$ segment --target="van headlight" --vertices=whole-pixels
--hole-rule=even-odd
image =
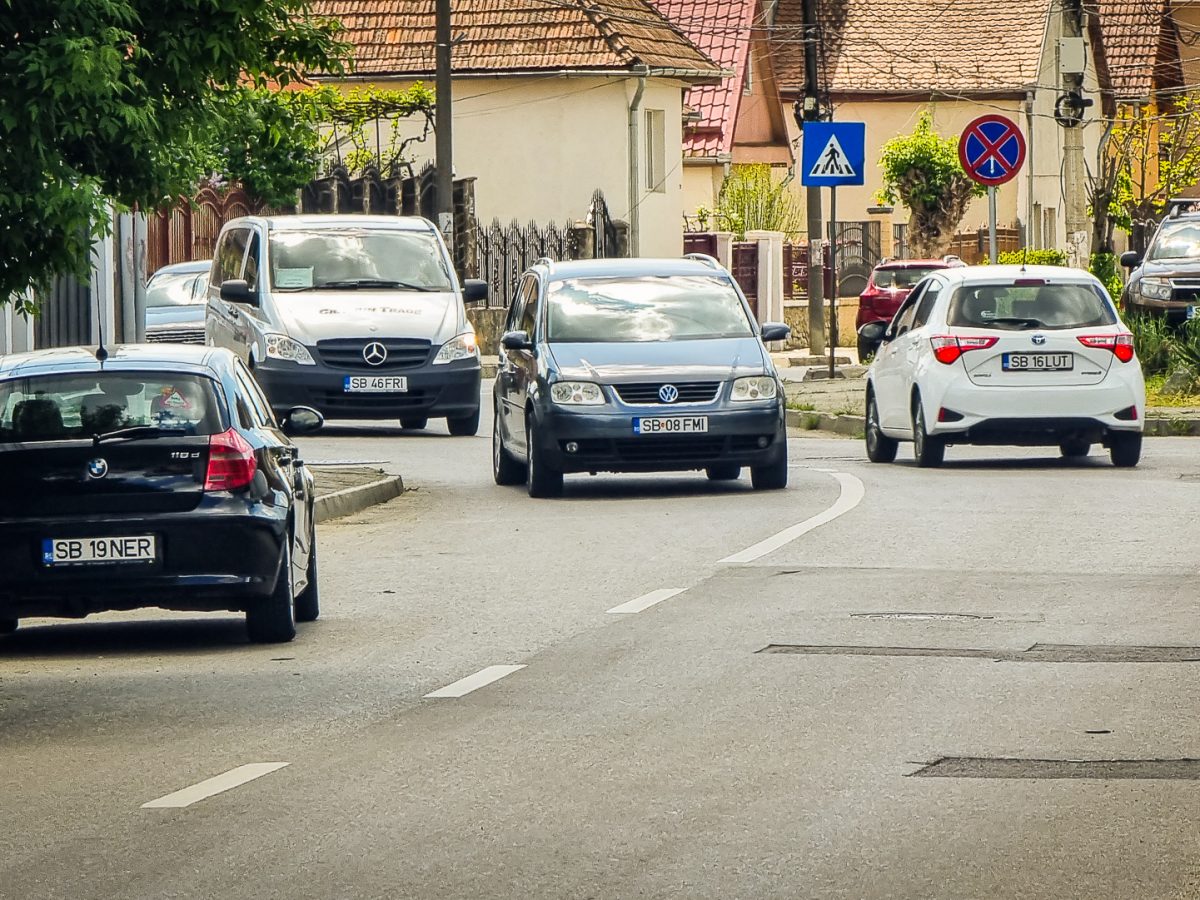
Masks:
[[[1157,277],[1145,277],[1140,280],[1139,289],[1140,293],[1146,298],[1163,301],[1169,301],[1172,297],[1172,286],[1169,279]]]
[[[605,403],[603,392],[598,384],[587,382],[562,381],[553,384],[550,391],[552,400],[556,403],[567,405],[601,405]]]
[[[285,335],[272,333],[265,336],[267,358],[292,362],[302,365],[315,365],[315,361],[306,347],[297,341]]]
[[[753,401],[774,399],[778,392],[778,387],[774,378],[769,376],[749,376],[735,379],[732,386],[731,401]]]
[[[454,361],[471,358],[478,358],[479,354],[476,336],[472,331],[457,336],[443,344],[434,359],[433,364],[446,364]]]

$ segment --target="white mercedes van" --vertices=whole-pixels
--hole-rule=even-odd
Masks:
[[[486,298],[487,284],[469,279],[460,288],[448,251],[435,226],[424,218],[356,215],[287,215],[237,218],[224,225],[216,243],[210,278],[205,322],[206,342],[235,351],[251,368],[277,412],[303,405],[317,409],[328,419],[399,419],[405,429],[423,429],[430,417],[444,417],[452,435],[475,435],[479,424],[481,365],[474,330],[466,316],[463,302]]]

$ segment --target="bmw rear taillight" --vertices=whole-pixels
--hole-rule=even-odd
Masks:
[[[965,353],[972,351],[990,348],[997,343],[998,337],[993,336],[977,337],[959,337],[951,335],[935,335],[930,338],[935,358],[940,362],[948,365],[954,363]]]
[[[232,491],[247,487],[251,482],[256,472],[257,463],[253,448],[237,430],[231,428],[225,432],[211,436],[209,440],[209,454],[204,487],[204,491]]]
[[[1090,348],[1110,350],[1119,361],[1127,363],[1133,360],[1135,353],[1132,333],[1120,333],[1118,334],[1078,336],[1079,342]]]

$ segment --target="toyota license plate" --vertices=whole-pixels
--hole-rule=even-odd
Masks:
[[[344,380],[344,392],[353,393],[402,393],[407,392],[407,378],[403,376],[347,376]]]
[[[708,432],[708,416],[697,416],[687,417],[673,416],[671,417],[642,417],[633,419],[633,432],[638,435],[667,434],[685,434],[704,433]]]
[[[45,539],[42,543],[42,561],[45,566],[62,566],[131,563],[153,563],[156,558],[156,537],[152,535],[76,538],[68,539]]]
[[[1073,369],[1073,353],[1004,353],[1002,357],[1002,371],[1068,371]]]

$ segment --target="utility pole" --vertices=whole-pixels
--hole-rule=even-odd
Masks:
[[[1080,233],[1087,235],[1090,231],[1086,210],[1086,190],[1082,116],[1084,111],[1081,106],[1076,124],[1066,126],[1063,133],[1065,220],[1068,245],[1081,251],[1083,260],[1073,259],[1072,263],[1087,265],[1086,247],[1076,244],[1075,236]],[[1080,0],[1062,0],[1062,39],[1059,45],[1058,61],[1063,95],[1067,98],[1082,98],[1085,71],[1084,14]]]
[[[452,119],[452,45],[451,0],[436,0],[436,154],[438,218],[438,226],[453,256],[454,220]]]
[[[824,278],[822,244],[823,229],[820,187],[809,186],[806,191],[807,225],[809,252],[808,286],[809,352],[813,355],[823,355],[825,348],[824,294]],[[818,70],[820,38],[816,9],[817,0],[803,0],[803,13],[805,64],[805,96],[794,112],[802,131],[805,123],[818,121],[820,117]]]

